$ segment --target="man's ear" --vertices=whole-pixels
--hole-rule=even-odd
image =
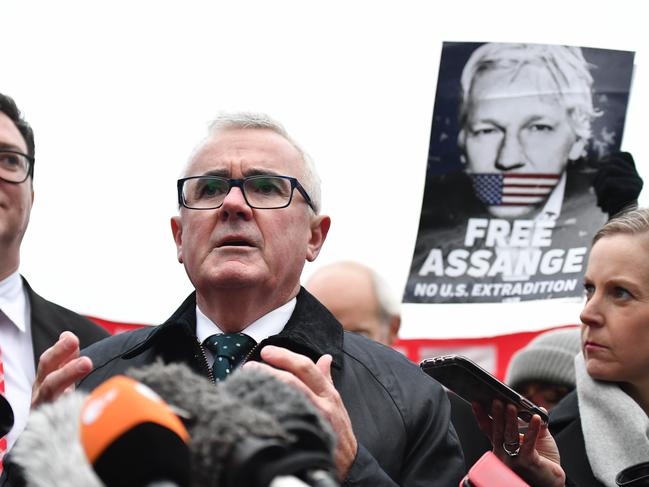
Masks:
[[[585,155],[586,140],[582,137],[578,136],[571,148],[568,155],[568,159],[571,161],[574,161]]]
[[[183,263],[182,248],[182,223],[179,216],[175,216],[170,219],[171,228],[173,236],[177,249],[177,258],[180,263]]]
[[[306,257],[309,262],[313,262],[317,257],[327,236],[331,223],[330,217],[325,215],[317,215],[312,219],[310,231],[310,236],[307,248],[307,253]]]
[[[401,320],[400,316],[397,315],[392,317],[389,324],[389,329],[388,342],[391,346],[399,338],[398,335],[400,328]]]

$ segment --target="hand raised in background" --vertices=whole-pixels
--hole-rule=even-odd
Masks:
[[[92,369],[92,361],[87,357],[80,357],[79,339],[72,332],[64,331],[60,336],[58,341],[41,355],[38,364],[35,381],[32,388],[32,396],[31,407],[35,408],[44,403],[55,401],[63,392],[74,390],[75,383],[85,377]]]

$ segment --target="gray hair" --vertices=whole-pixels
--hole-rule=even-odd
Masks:
[[[464,145],[465,136],[464,129],[471,103],[471,90],[476,77],[487,71],[500,70],[511,70],[511,80],[514,80],[522,68],[527,65],[533,65],[545,68],[556,85],[559,102],[566,108],[572,126],[578,136],[586,141],[592,137],[592,120],[602,114],[593,107],[592,92],[593,79],[590,73],[591,66],[585,59],[580,47],[533,44],[489,43],[482,45],[474,51],[465,65],[461,77],[460,123],[461,129],[459,139],[460,146]]]
[[[208,135],[206,139],[211,137],[220,132],[239,129],[265,129],[273,131],[286,139],[298,152],[304,163],[304,180],[300,181],[311,198],[316,214],[321,210],[321,181],[312,158],[305,152],[295,140],[290,137],[283,125],[266,114],[253,112],[236,112],[234,113],[220,113],[210,124],[208,128]]]
[[[637,235],[649,232],[649,208],[636,208],[623,212],[606,223],[597,231],[592,241],[593,245],[602,238],[608,237],[620,234]]]

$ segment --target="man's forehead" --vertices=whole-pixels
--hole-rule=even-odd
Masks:
[[[251,174],[258,174],[266,171],[272,174],[280,174],[298,177],[303,174],[303,161],[299,152],[289,141],[279,134],[271,130],[265,129],[231,129],[218,132],[206,138],[193,154],[188,165],[188,171],[192,173],[203,174],[216,171],[228,174],[234,173]]]
[[[560,96],[559,86],[545,66],[534,64],[527,64],[518,68],[500,68],[484,71],[477,75],[472,85],[471,98],[475,101],[483,99],[516,98],[523,98],[533,96],[546,96],[555,98]]]

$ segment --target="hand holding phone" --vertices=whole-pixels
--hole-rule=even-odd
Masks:
[[[488,412],[491,408],[491,404],[495,398],[506,404],[512,404],[516,406],[519,419],[528,423],[534,414],[539,415],[544,423],[548,423],[548,416],[546,412],[518,393],[471,360],[461,355],[447,355],[428,359],[421,362],[420,367],[429,375],[469,403],[477,402]]]

